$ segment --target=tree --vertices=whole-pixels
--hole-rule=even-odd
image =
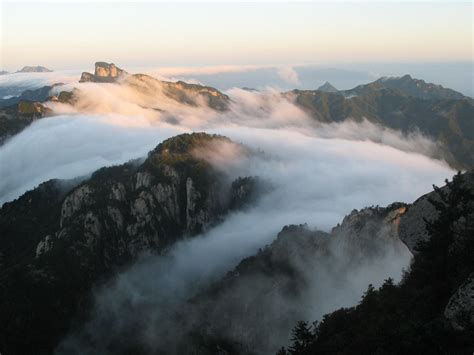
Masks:
[[[315,337],[311,330],[311,326],[309,326],[307,322],[303,321],[299,321],[295,327],[292,332],[292,345],[288,349],[289,354],[294,355],[299,354],[297,355],[309,354],[309,346],[313,341]]]

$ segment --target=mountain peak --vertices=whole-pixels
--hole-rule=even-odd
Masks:
[[[338,92],[338,88],[337,90],[332,84],[327,81],[322,85],[317,89],[317,90],[325,92],[329,92],[331,93]]]
[[[95,69],[94,74],[87,72],[83,72],[81,76],[80,82],[114,82],[121,76],[127,72],[117,67],[114,63],[100,62],[95,62]]]
[[[465,96],[454,90],[446,88],[440,85],[424,82],[426,81],[414,78],[408,74],[398,77],[382,77],[373,83],[363,86],[366,87],[369,85],[377,84],[389,89],[396,90],[405,94],[406,95],[416,97],[423,99],[464,99]]]
[[[17,71],[17,73],[23,73],[40,72],[51,72],[53,71],[43,66],[24,66],[22,69]]]

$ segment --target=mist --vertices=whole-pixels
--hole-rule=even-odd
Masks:
[[[259,249],[272,242],[284,225],[307,223],[310,229],[328,232],[353,209],[399,201],[410,203],[454,173],[445,162],[430,158],[436,155],[437,144],[415,132],[408,136],[365,122],[359,124],[352,122],[325,125],[316,123],[288,99],[283,98],[276,90],[269,88],[261,92],[251,92],[235,88],[226,91],[232,101],[228,112],[220,113],[210,110],[203,101],[196,107],[183,105],[163,96],[157,86],[152,95],[136,92],[126,85],[83,83],[74,83],[54,90],[79,88],[78,101],[74,106],[57,103],[48,104],[59,115],[39,120],[6,142],[0,149],[1,172],[0,187],[0,203],[13,200],[26,191],[51,178],[67,179],[87,175],[100,167],[121,164],[131,159],[140,158],[165,139],[184,132],[202,131],[221,134],[260,153],[248,156],[231,149],[216,147],[211,151],[198,153],[231,179],[241,176],[257,176],[273,187],[248,209],[232,213],[219,225],[202,235],[178,243],[163,256],[146,255],[104,286],[95,290],[94,309],[88,322],[74,330],[59,346],[57,353],[106,353],[109,345],[133,328],[140,344],[148,349],[158,349],[172,340],[165,336],[166,327],[175,327],[174,317],[183,307],[183,303],[234,268],[242,258],[255,254]],[[369,282],[379,283],[390,276],[399,281],[402,269],[409,266],[410,254],[389,245],[377,257],[347,274],[336,274],[328,269],[312,279],[300,300],[294,304],[284,297],[271,304],[314,320],[339,307],[352,305],[359,299]],[[276,337],[271,343],[284,345],[288,339]],[[320,264],[307,264],[309,273],[319,269]],[[335,284],[331,281],[341,278],[347,282]],[[91,338],[96,347],[89,348]],[[293,324],[287,324],[287,333]],[[286,331],[279,328],[276,334]]]
[[[19,96],[23,91],[31,89],[36,89],[47,85],[51,85],[59,83],[70,83],[76,81],[78,76],[80,75],[80,71],[72,70],[66,70],[68,71],[31,73],[15,73],[0,75],[0,99],[12,96]]]
[[[409,153],[371,142],[310,137],[298,132],[281,129],[231,127],[210,132],[219,132],[247,145],[262,150],[265,154],[251,157],[237,157],[232,153],[233,165],[226,170],[232,177],[254,175],[271,182],[272,190],[261,198],[253,208],[229,215],[223,223],[202,235],[179,243],[164,256],[146,256],[104,288],[97,291],[95,308],[92,319],[78,333],[74,333],[60,346],[58,353],[98,351],[105,354],[108,347],[133,329],[141,345],[152,350],[177,346],[183,330],[181,324],[174,320],[186,306],[184,302],[231,269],[243,258],[256,253],[258,249],[272,242],[285,224],[309,223],[309,228],[328,231],[353,209],[377,204],[385,205],[398,200],[409,202],[431,189],[431,182],[439,183],[452,172],[444,165],[418,154]],[[409,266],[410,254],[407,250],[390,245],[380,249],[378,257],[364,262],[346,273],[337,273],[342,267],[345,253],[324,268],[318,262],[308,263],[306,273],[312,274],[310,285],[304,292],[304,298],[295,303],[290,303],[288,298],[278,296],[278,303],[270,296],[260,306],[267,310],[285,313],[284,309],[311,321],[336,308],[355,304],[369,283],[379,284],[388,277],[400,280],[402,269]],[[265,279],[247,281],[232,291],[238,292],[259,289],[248,286],[263,285]],[[265,325],[267,330],[281,335],[281,324]],[[216,299],[215,309],[225,310],[226,297]],[[204,316],[187,311],[190,324]],[[214,314],[205,316],[209,322],[219,324],[220,319]],[[288,341],[286,337],[271,340],[282,346]],[[91,338],[95,349],[87,349]],[[294,323],[288,323],[286,330],[287,334]],[[254,327],[259,328],[254,319],[249,315]],[[222,169],[221,158],[216,163]]]

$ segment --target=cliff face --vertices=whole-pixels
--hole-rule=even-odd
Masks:
[[[84,310],[92,286],[104,280],[120,267],[126,265],[145,252],[160,253],[181,238],[198,234],[219,221],[231,206],[244,203],[237,191],[250,181],[241,180],[236,184],[231,184],[207,162],[196,157],[191,153],[195,147],[218,142],[225,138],[203,134],[177,136],[160,144],[143,163],[133,162],[97,171],[91,178],[80,183],[49,182],[27,193],[15,201],[5,204],[0,211],[0,256],[2,285],[0,289],[1,347],[5,352],[21,349],[25,352],[51,348],[67,328],[72,317],[79,309]],[[38,332],[45,319],[49,319],[47,333]]]

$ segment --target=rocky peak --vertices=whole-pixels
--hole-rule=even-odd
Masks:
[[[95,70],[93,74],[87,72],[83,72],[81,76],[80,82],[114,82],[120,77],[126,73],[125,71],[119,68],[113,63],[99,62],[95,62]]]
[[[95,71],[94,75],[98,76],[99,77],[110,77],[115,78],[119,76],[123,73],[123,70],[119,68],[113,63],[100,62],[96,62],[95,65]]]

